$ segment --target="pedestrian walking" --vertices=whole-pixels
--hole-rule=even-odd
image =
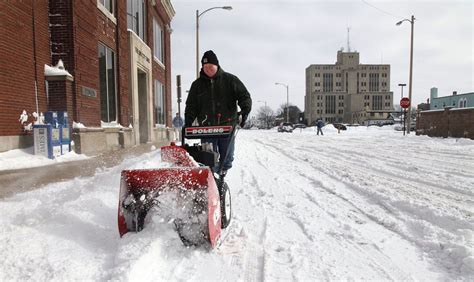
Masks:
[[[178,114],[180,113],[176,113],[176,115],[173,119],[172,124],[173,122],[173,127],[179,129],[181,129],[183,127],[184,123],[182,117]]]
[[[322,127],[326,126],[325,125],[322,119],[318,119],[316,123],[317,129],[317,134],[318,136],[320,132],[322,136],[323,134]]]

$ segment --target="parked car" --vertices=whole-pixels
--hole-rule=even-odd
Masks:
[[[278,132],[287,132],[292,133],[293,131],[293,124],[288,122],[282,122],[278,127]]]
[[[347,130],[347,129],[346,125],[345,125],[341,123],[334,123],[333,125],[336,129],[341,130]]]
[[[298,124],[294,124],[293,127],[294,129],[299,128],[303,128],[303,129],[307,127],[306,125],[301,123],[296,123]]]
[[[403,131],[404,129],[404,125],[402,124],[398,124],[394,126],[394,129],[397,131]],[[416,131],[416,121],[411,121],[410,131]],[[406,127],[405,130],[407,130]]]

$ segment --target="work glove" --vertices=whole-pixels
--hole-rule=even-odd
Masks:
[[[240,122],[239,124],[241,128],[243,128],[248,117],[248,115],[246,114],[242,114],[241,117]]]

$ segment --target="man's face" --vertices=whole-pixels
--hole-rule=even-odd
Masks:
[[[207,63],[208,64],[204,64],[203,67],[204,72],[207,76],[211,78],[214,77],[217,72],[218,68],[218,66],[213,64]]]

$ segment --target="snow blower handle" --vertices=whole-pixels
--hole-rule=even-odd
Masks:
[[[235,138],[237,134],[238,130],[238,125],[239,127],[242,122],[242,120],[240,119],[242,116],[241,112],[238,112],[238,116],[237,118],[239,122],[239,123],[234,126],[233,127],[230,137],[229,147],[234,141],[235,143]],[[224,171],[223,167],[228,157],[229,153],[229,149],[227,149],[226,152],[225,156],[222,162],[219,163],[219,169],[218,173],[221,180],[223,179],[224,175]],[[223,181],[220,182],[223,183]]]

